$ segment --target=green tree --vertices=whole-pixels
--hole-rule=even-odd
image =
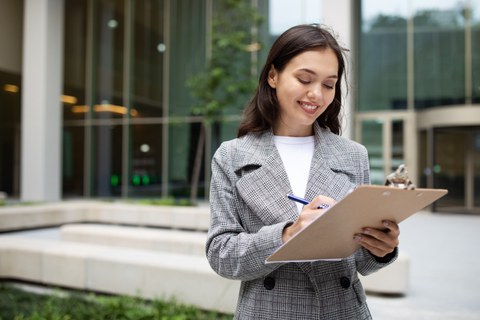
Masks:
[[[196,203],[198,183],[202,161],[205,141],[205,126],[211,126],[219,133],[219,122],[226,109],[241,111],[252,94],[256,84],[256,71],[258,67],[251,54],[261,49],[257,37],[257,30],[262,22],[263,18],[251,4],[249,0],[219,0],[214,2],[213,16],[210,33],[211,43],[205,70],[189,78],[187,85],[197,103],[192,108],[192,114],[202,117],[202,122],[197,147],[191,182],[191,191],[190,196],[192,205]]]

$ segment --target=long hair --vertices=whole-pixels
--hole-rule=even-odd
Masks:
[[[343,74],[345,73],[345,63],[343,53],[345,50],[338,43],[332,34],[327,30],[316,25],[299,25],[291,28],[286,31],[277,38],[270,50],[265,64],[260,75],[258,85],[255,94],[245,108],[243,118],[240,124],[237,135],[239,137],[251,132],[260,132],[271,129],[276,120],[279,115],[278,101],[275,89],[271,88],[268,83],[268,75],[272,65],[278,72],[282,71],[292,58],[306,51],[320,48],[325,49],[329,48],[333,50],[338,60],[338,80],[335,86],[335,94],[334,99],[328,107],[316,120],[321,127],[329,129],[332,133],[341,134],[341,127],[339,118],[342,102],[341,83]]]

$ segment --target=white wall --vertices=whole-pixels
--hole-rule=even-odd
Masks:
[[[354,82],[352,63],[353,63],[353,56],[352,51],[354,48],[353,25],[354,21],[353,16],[354,5],[353,4],[353,0],[323,0],[321,13],[322,15],[322,23],[332,29],[336,35],[340,45],[348,49],[346,64],[347,72],[346,80],[350,89],[348,96],[344,96],[347,92],[346,86],[341,87],[344,100],[344,104],[342,112],[343,118],[342,131],[342,135],[349,138],[353,138],[353,126],[354,122],[353,111],[353,96],[352,94],[353,90],[352,86]]]
[[[21,173],[20,196],[22,201],[57,201],[61,199],[61,167],[62,107],[60,99],[63,83],[63,42],[64,0],[25,0],[24,32],[22,88],[21,141]]]

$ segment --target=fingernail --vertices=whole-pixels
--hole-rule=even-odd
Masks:
[[[355,235],[354,238],[355,241],[359,242],[362,238],[360,235]]]
[[[370,234],[371,230],[370,228],[365,228],[364,231],[365,234]]]
[[[383,223],[385,227],[388,227],[390,225],[389,221],[384,221]]]

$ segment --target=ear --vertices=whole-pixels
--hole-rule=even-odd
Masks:
[[[268,84],[269,84],[271,88],[275,89],[277,84],[278,78],[278,73],[274,66],[272,64],[268,74]]]

